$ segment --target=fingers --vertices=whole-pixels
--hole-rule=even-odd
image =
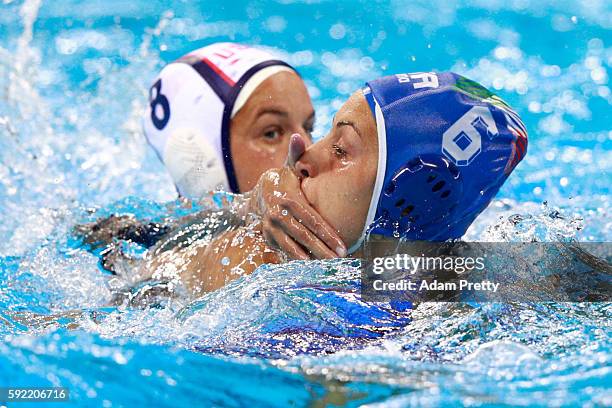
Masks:
[[[273,225],[270,220],[264,220],[262,228],[265,240],[271,246],[276,249],[280,249],[292,259],[303,260],[309,260],[310,256],[289,236],[279,228]]]
[[[294,218],[290,217],[291,218],[280,221],[277,221],[277,227],[289,236],[303,248],[306,248],[314,258],[321,259],[328,259],[335,258],[338,256],[334,251],[327,247],[325,243],[321,240],[307,228]]]
[[[327,248],[335,253],[334,257],[345,257],[347,254],[346,246],[338,234],[322,217],[316,210],[306,203],[302,203],[292,200],[287,200],[286,206],[288,207],[287,211],[301,224],[307,228],[318,238],[316,241],[308,240],[305,242],[301,242],[307,249],[314,253],[319,252],[317,248],[319,242],[322,242]]]
[[[338,250],[334,251],[318,236],[286,209],[287,205],[283,206],[277,206],[264,217],[264,231],[270,231],[269,236],[274,236],[275,244],[284,250],[285,248],[284,242],[289,242],[286,246],[292,253],[296,253],[295,244],[302,250],[306,249],[308,254],[318,259],[335,258],[339,256],[343,256],[346,254]],[[332,236],[329,236],[330,241],[334,243],[334,249],[339,246]],[[338,239],[343,247],[342,241]],[[294,203],[292,208],[296,208]],[[313,221],[309,224],[313,225]]]

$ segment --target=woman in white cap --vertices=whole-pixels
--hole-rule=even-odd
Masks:
[[[266,170],[284,166],[291,134],[299,134],[308,146],[312,143],[311,133],[314,125],[315,113],[304,82],[290,65],[262,49],[234,43],[216,43],[193,51],[164,67],[154,80],[149,92],[149,105],[143,120],[145,136],[172,177],[179,195],[198,200],[208,192],[220,189],[234,194],[251,190]],[[114,215],[91,224],[81,225],[76,228],[87,244],[97,247],[108,245],[116,239],[124,239],[150,246],[169,229],[169,225],[141,222],[132,216]]]
[[[197,199],[207,192],[221,188],[234,193],[250,191],[265,170],[282,166],[286,158],[290,135],[296,133],[302,135],[310,144],[314,120],[314,110],[304,82],[290,65],[261,49],[233,43],[217,43],[193,51],[163,68],[150,89],[149,107],[144,118],[145,135],[172,176],[179,194]]]

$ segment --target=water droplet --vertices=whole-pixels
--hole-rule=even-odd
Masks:
[[[330,28],[329,33],[330,37],[336,40],[339,40],[345,37],[346,33],[346,28],[343,24],[339,23],[335,24]]]
[[[223,257],[221,261],[221,264],[225,266],[229,265],[230,264],[230,260],[229,257]]]

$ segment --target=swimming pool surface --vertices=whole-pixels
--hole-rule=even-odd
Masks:
[[[101,272],[97,258],[81,247],[71,232],[73,225],[115,212],[158,220],[167,214],[166,203],[175,199],[172,182],[142,135],[140,120],[150,82],[162,65],[193,49],[222,39],[280,48],[306,80],[317,111],[316,138],[324,135],[337,107],[366,80],[388,73],[452,69],[486,85],[517,109],[529,129],[529,152],[491,206],[468,232],[468,239],[490,241],[529,240],[610,241],[612,228],[609,214],[612,156],[610,68],[612,64],[612,5],[605,1],[542,1],[510,0],[438,1],[236,1],[176,2],[146,1],[3,1],[0,7],[0,385],[69,387],[73,406],[339,406],[509,406],[612,406],[612,352],[609,303],[483,304],[423,304],[411,313],[400,313],[382,304],[361,303],[358,294],[358,270],[350,261],[300,262],[264,268],[190,304],[177,299],[148,309],[107,307],[112,291],[122,284]],[[80,309],[82,316],[32,324],[33,315],[53,314]]]

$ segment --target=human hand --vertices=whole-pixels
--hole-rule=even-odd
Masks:
[[[346,247],[337,233],[308,202],[301,189],[300,181],[294,171],[295,163],[303,153],[306,145],[300,135],[294,134],[291,139],[286,166],[280,169],[271,169],[264,173],[260,178],[255,188],[249,194],[247,211],[256,213],[262,217],[262,232],[268,244],[274,248],[281,250],[294,259],[329,258],[344,257],[347,253]]]

